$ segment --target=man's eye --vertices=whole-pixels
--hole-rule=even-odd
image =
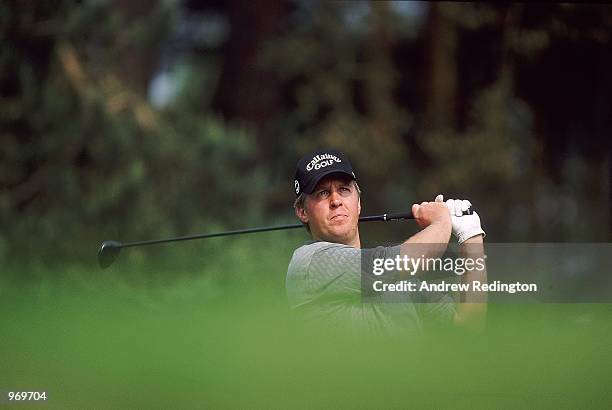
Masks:
[[[340,193],[345,194],[349,194],[351,191],[349,187],[340,187],[339,189]]]
[[[322,190],[318,192],[317,196],[320,198],[325,198],[329,195],[329,191],[327,190]]]

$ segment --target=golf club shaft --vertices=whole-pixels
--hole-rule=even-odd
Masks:
[[[208,238],[244,234],[271,231],[299,228],[303,227],[303,224],[299,223],[295,224],[288,224],[275,226],[265,227],[250,228],[213,233],[205,234],[198,234],[178,237],[165,239],[140,241],[135,242],[123,243],[119,246],[122,248],[150,245],[164,243],[191,240]],[[359,222],[382,221],[409,219],[415,219],[411,212],[401,212],[399,213],[391,213],[379,215],[359,217]]]
[[[123,243],[116,241],[104,241],[101,245],[98,254],[98,262],[102,268],[106,268],[111,265],[122,248],[157,244],[198,239],[217,237],[251,233],[291,229],[303,227],[303,223],[290,224],[274,226],[242,229],[215,233],[190,235],[165,239],[141,241],[135,242]],[[401,212],[399,213],[388,213],[379,215],[360,217],[359,222],[400,220],[405,219],[414,219],[412,212]],[[470,214],[474,211],[470,209],[465,214]]]

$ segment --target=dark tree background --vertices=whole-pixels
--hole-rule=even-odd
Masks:
[[[101,239],[116,237],[140,239],[291,220],[293,165],[304,152],[323,146],[339,147],[351,156],[364,192],[364,212],[407,209],[412,203],[433,198],[438,193],[471,199],[477,205],[490,241],[610,241],[612,237],[612,206],[610,136],[612,113],[612,9],[609,5],[561,4],[260,1],[202,1],[164,2],[143,0],[126,2],[10,1],[0,3],[0,222],[0,255],[41,255],[41,247],[54,255],[89,255]]]

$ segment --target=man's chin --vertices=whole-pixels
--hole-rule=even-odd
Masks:
[[[343,227],[343,229],[336,229],[332,230],[328,233],[326,241],[337,243],[349,244],[350,240],[350,229]]]

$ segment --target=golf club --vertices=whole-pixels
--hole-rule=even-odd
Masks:
[[[117,257],[121,249],[124,248],[174,242],[225,236],[290,229],[299,228],[303,227],[302,223],[295,224],[288,224],[275,226],[251,228],[204,234],[198,234],[178,237],[165,239],[152,240],[124,243],[112,240],[102,242],[98,254],[98,260],[100,267],[104,269],[110,266]],[[359,222],[382,221],[387,221],[409,219],[414,219],[412,212],[401,212],[397,213],[387,213],[379,215],[359,217]],[[474,209],[470,208],[465,214],[472,214]]]

